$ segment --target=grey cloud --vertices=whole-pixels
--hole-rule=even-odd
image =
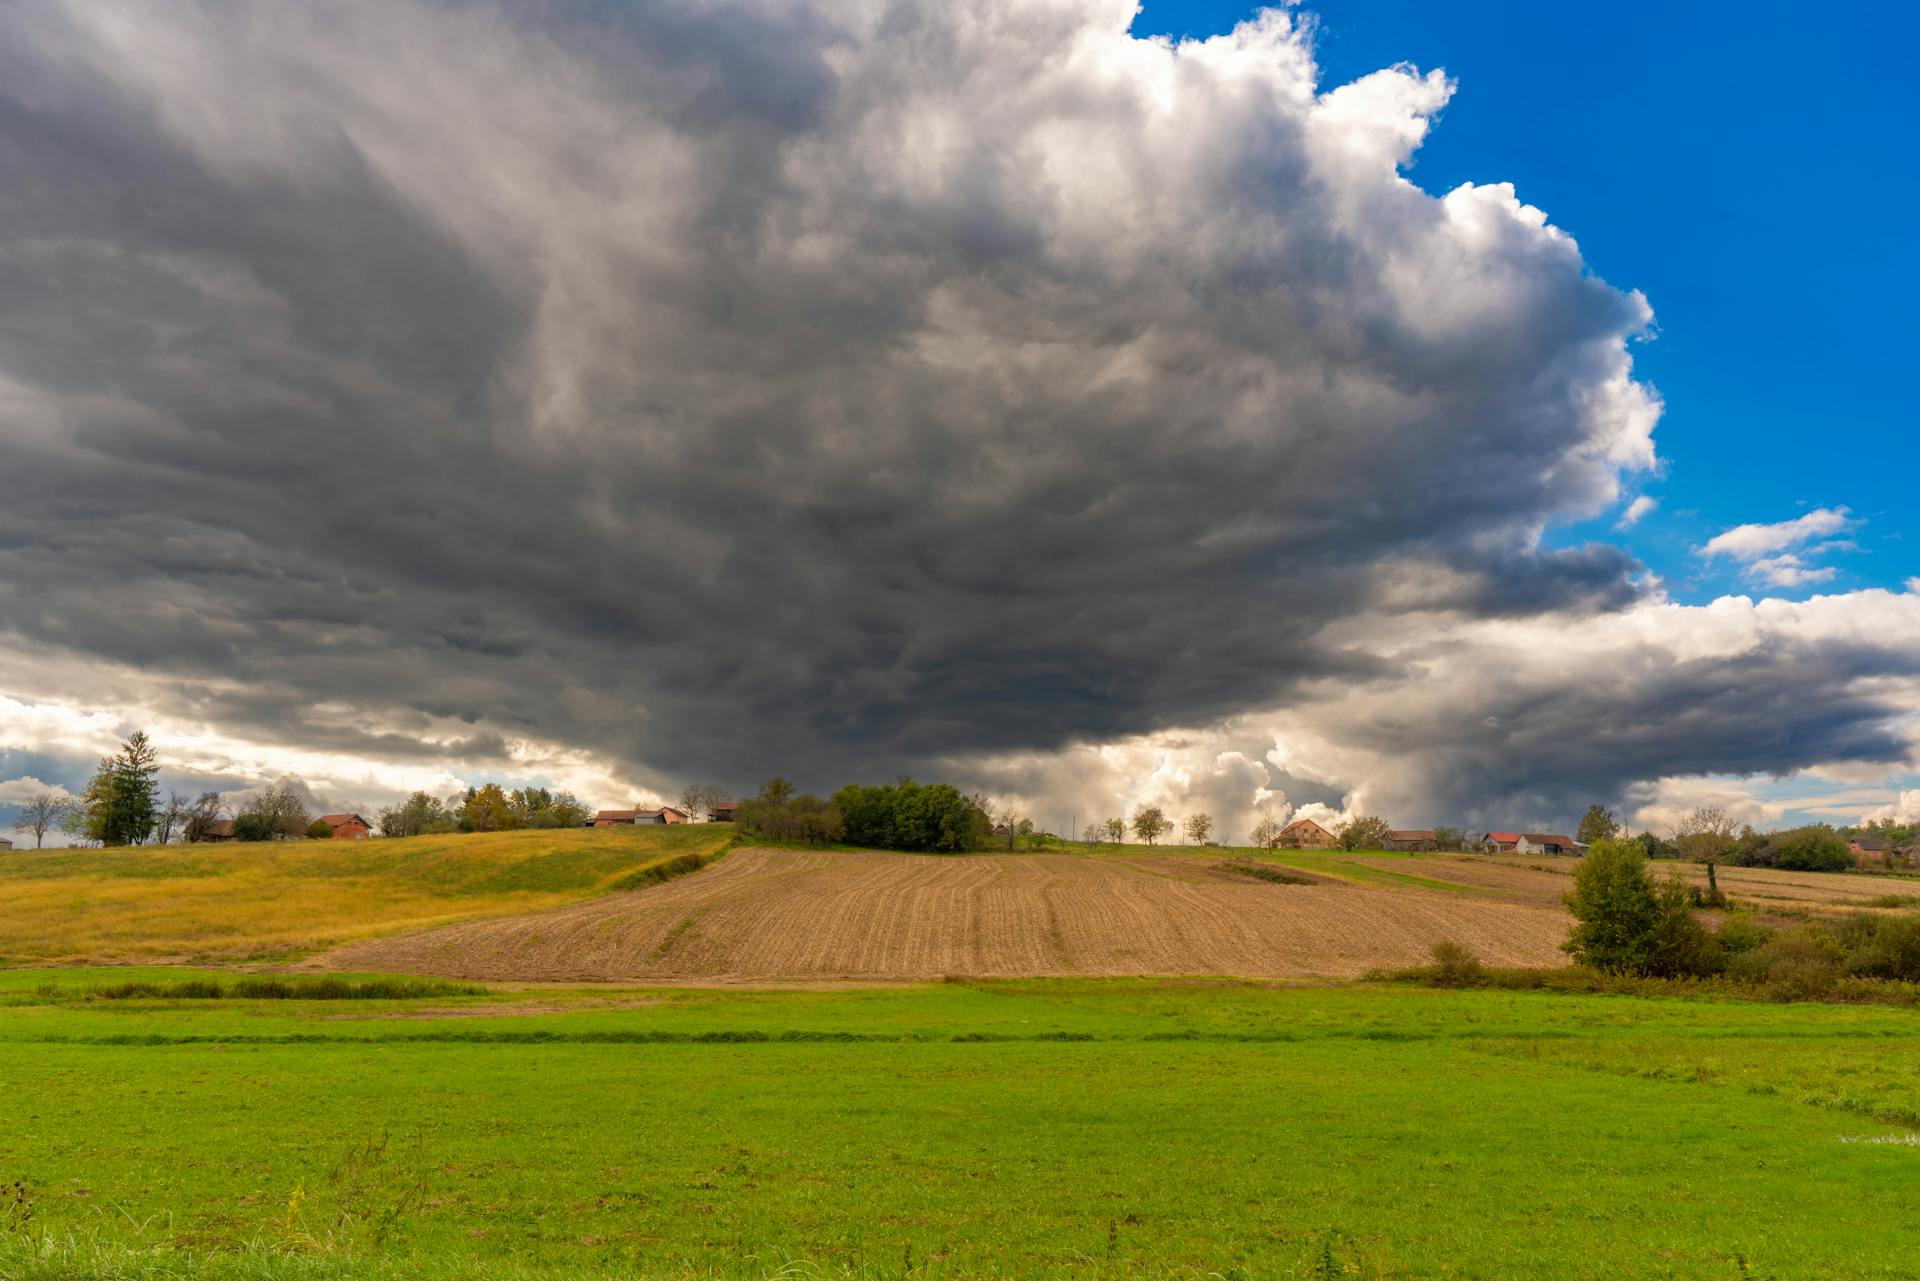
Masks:
[[[715,776],[741,786],[778,768],[815,782],[1204,723],[1283,702],[1314,682],[1376,679],[1382,660],[1323,640],[1325,627],[1379,604],[1381,566],[1445,565],[1459,608],[1596,614],[1635,600],[1633,561],[1611,548],[1542,553],[1536,530],[1611,501],[1619,469],[1648,463],[1655,401],[1631,379],[1625,341],[1648,317],[1498,188],[1434,199],[1397,179],[1397,137],[1445,99],[1438,83],[1387,72],[1360,121],[1327,109],[1282,16],[1202,55],[1130,43],[1125,3],[601,6],[254,5],[242,43],[220,4],[41,6],[0,14],[0,385],[18,412],[0,425],[12,500],[0,515],[0,616],[18,644],[101,657],[151,673],[183,707],[268,740],[403,758],[429,718],[470,722],[483,760],[516,734],[581,745],[647,776]],[[311,712],[326,702],[382,711],[364,732]]]

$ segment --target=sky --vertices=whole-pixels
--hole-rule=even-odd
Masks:
[[[105,1],[0,13],[0,804],[83,782],[95,759],[136,726],[160,743],[169,787],[230,794],[291,778],[323,804],[360,808],[488,780],[562,786],[601,806],[667,798],[696,780],[745,792],[774,772],[820,789],[914,772],[1012,799],[1057,829],[1154,803],[1241,834],[1259,817],[1384,815],[1398,826],[1566,827],[1593,801],[1655,829],[1708,802],[1762,825],[1920,815],[1920,537],[1905,483],[1920,455],[1904,373],[1915,271],[1896,64],[1915,20],[1861,4],[1661,7],[1326,2],[1263,13],[1233,5],[1047,0],[977,4],[342,5],[324,24],[297,4],[146,6]]]

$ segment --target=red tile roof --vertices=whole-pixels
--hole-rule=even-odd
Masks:
[[[1492,842],[1505,843],[1516,843],[1521,839],[1519,833],[1497,832],[1487,832],[1485,839]]]
[[[354,813],[321,815],[319,820],[331,826],[336,827],[350,823],[357,822],[365,826],[371,826],[366,819]]]

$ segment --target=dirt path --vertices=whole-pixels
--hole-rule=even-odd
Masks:
[[[343,946],[315,960],[321,968],[405,972],[497,980],[630,981],[751,981],[1086,975],[1226,975],[1256,978],[1353,977],[1372,967],[1423,963],[1433,942],[1454,938],[1494,965],[1558,965],[1568,920],[1559,906],[1463,894],[1349,884],[1283,885],[1220,872],[1209,859],[1149,858],[1131,860],[1034,855],[939,857],[743,849],[708,870],[664,885],[533,914],[472,922]]]

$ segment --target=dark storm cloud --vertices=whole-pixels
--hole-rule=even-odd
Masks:
[[[649,777],[715,776],[740,785],[778,768],[814,781],[1211,722],[1284,702],[1314,682],[1378,680],[1388,664],[1322,630],[1396,596],[1475,614],[1598,613],[1634,601],[1633,561],[1612,548],[1540,552],[1539,528],[1610,502],[1620,469],[1649,465],[1656,403],[1632,378],[1625,345],[1647,308],[1587,274],[1572,243],[1497,186],[1430,198],[1396,175],[1449,87],[1399,70],[1317,98],[1307,49],[1281,16],[1202,48],[1130,41],[1127,4],[480,6],[397,4],[32,6],[0,14],[0,422],[10,500],[0,512],[0,616],[24,648],[107,659],[151,674],[174,708],[243,737],[384,758],[504,759],[512,736],[583,746]]]

